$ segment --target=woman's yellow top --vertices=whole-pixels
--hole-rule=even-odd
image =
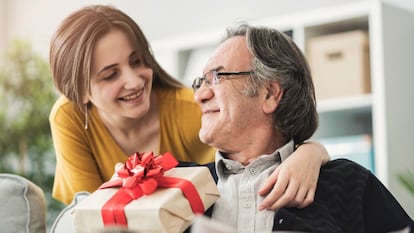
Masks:
[[[85,116],[74,103],[62,96],[57,100],[52,109],[49,118],[56,156],[56,168],[52,196],[66,204],[70,203],[76,192],[84,191],[93,192],[104,182],[110,179],[114,173],[114,167],[117,162],[125,162],[129,155],[125,154],[114,140],[100,119],[96,108],[92,107],[88,112],[88,129],[84,129]],[[159,153],[171,152],[179,161],[187,161],[202,164],[214,161],[214,149],[204,144],[199,140],[198,133],[201,126],[201,113],[200,108],[193,98],[193,91],[187,87],[179,89],[170,89],[154,90],[157,94],[160,112],[160,142]]]

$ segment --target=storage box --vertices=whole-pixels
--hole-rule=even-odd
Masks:
[[[158,188],[155,192],[149,195],[145,195],[129,203],[123,208],[128,222],[128,229],[140,232],[183,232],[191,223],[195,216],[188,201],[179,188]],[[78,205],[75,210],[75,222],[77,233],[88,233],[97,232],[104,228],[101,212],[102,207],[118,190],[118,188],[108,188],[106,189],[99,189],[83,200]],[[214,181],[207,167],[176,167],[163,174],[167,177],[173,177],[185,179],[191,181],[197,190],[206,210],[219,198],[219,193]]]
[[[316,97],[318,100],[330,98],[349,96],[369,93],[371,91],[369,51],[369,41],[367,32],[360,30],[352,31],[315,37],[310,39],[307,45],[307,56],[311,71],[316,91]]]

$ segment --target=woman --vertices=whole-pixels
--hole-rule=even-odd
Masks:
[[[71,201],[75,193],[81,191],[93,192],[105,181],[109,180],[114,172],[114,165],[119,162],[124,162],[131,153],[150,151],[159,154],[169,151],[179,160],[203,164],[214,160],[214,149],[200,142],[198,135],[201,123],[201,112],[193,97],[193,91],[185,87],[161,68],[153,56],[149,45],[143,33],[135,22],[128,15],[110,6],[96,5],[82,8],[68,16],[63,22],[52,37],[50,52],[50,65],[55,86],[63,94],[54,105],[49,117],[57,161],[53,193],[53,197],[67,204]],[[310,143],[300,146],[297,151],[276,170],[261,191],[263,195],[269,194],[261,207],[274,209],[286,204],[300,206],[305,206],[312,202],[320,165],[330,159],[325,150],[319,143]],[[299,166],[302,173],[292,172]]]

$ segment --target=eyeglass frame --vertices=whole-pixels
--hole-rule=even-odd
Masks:
[[[220,72],[216,70],[211,70],[201,77],[199,77],[195,78],[193,82],[192,87],[195,93],[203,84],[207,87],[210,87],[211,85],[212,84],[217,85],[219,80],[225,77],[219,77],[222,76],[235,76],[248,75],[252,75],[253,73],[253,71],[249,71],[229,72]],[[212,73],[213,80],[211,81],[207,79],[207,74],[210,74],[208,73]]]

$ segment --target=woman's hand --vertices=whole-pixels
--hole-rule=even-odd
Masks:
[[[259,194],[266,197],[259,206],[259,210],[269,209],[270,210],[275,210],[284,207],[292,207],[303,208],[313,203],[318,179],[321,166],[331,160],[328,153],[323,145],[314,141],[309,141],[303,144],[302,144],[286,159],[279,165],[265,183],[263,187],[259,190]]]

